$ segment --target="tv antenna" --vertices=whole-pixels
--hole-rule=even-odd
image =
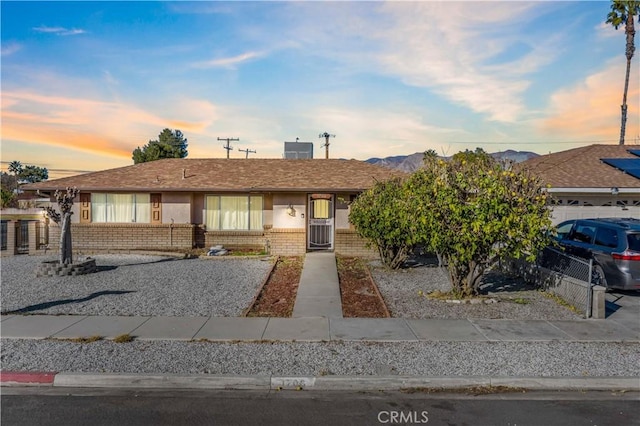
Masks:
[[[329,144],[330,146],[329,139],[330,137],[334,137],[335,139],[335,135],[326,132],[319,135],[319,138],[325,138],[325,144],[320,147],[326,147],[325,152],[325,158],[328,159],[329,157]]]
[[[226,158],[229,159],[229,153],[232,148],[230,145],[230,142],[233,141],[239,141],[239,139],[237,138],[222,138],[218,137],[217,140],[220,141],[226,141],[226,145],[223,146],[224,149],[227,150],[227,154]]]
[[[246,154],[245,158],[248,158],[249,153],[256,153],[256,151],[255,150],[243,149],[245,150],[241,149],[237,149],[241,152],[245,152]]]

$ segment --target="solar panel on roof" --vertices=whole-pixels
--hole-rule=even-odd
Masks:
[[[616,168],[627,174],[636,178],[640,179],[640,158],[613,158],[609,159],[601,159],[604,163]]]
[[[640,157],[640,150],[632,149],[633,150],[628,150],[628,152],[639,157]]]

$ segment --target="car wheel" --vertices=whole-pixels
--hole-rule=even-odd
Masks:
[[[599,265],[594,265],[592,275],[593,275],[592,280],[593,283],[597,285],[604,286],[602,287],[608,288],[607,282],[602,267]]]

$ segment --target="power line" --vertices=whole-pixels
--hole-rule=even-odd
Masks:
[[[246,154],[246,157],[244,158],[248,158],[249,153],[256,153],[256,151],[254,150],[249,150],[248,148],[246,149],[238,149],[238,151],[243,152],[247,153]]]
[[[319,135],[319,138],[325,138],[325,144],[320,147],[325,147],[325,158],[328,159],[329,157],[329,144],[330,146],[329,139],[330,137],[334,137],[335,139],[335,135],[330,134],[327,132],[326,132]]]
[[[226,150],[227,150],[227,157],[225,158],[229,159],[229,153],[232,148],[230,145],[230,141],[239,141],[239,139],[237,138],[223,138],[217,137],[218,141],[226,141],[226,145],[222,147]]]

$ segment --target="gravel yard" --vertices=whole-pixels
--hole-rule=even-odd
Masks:
[[[1,304],[3,313],[14,311],[30,314],[49,314],[151,316],[240,316],[250,303],[269,271],[272,264],[270,260],[229,258],[179,259],[174,257],[135,255],[95,255],[98,273],[79,276],[57,277],[35,277],[36,265],[45,260],[55,260],[49,256],[18,256],[2,258],[1,278],[2,282]]]
[[[520,279],[506,277],[501,274],[486,274],[482,289],[490,294],[490,298],[498,301],[498,303],[482,304],[459,304],[449,303],[444,300],[430,299],[423,295],[438,290],[444,292],[451,290],[447,270],[436,266],[423,266],[395,271],[389,271],[382,267],[379,262],[373,262],[369,265],[373,277],[385,301],[392,317],[401,318],[427,319],[431,318],[444,319],[510,319],[533,320],[575,320],[583,317],[545,296],[541,292],[525,287]]]
[[[24,340],[2,339],[1,358],[2,370],[13,371],[54,371],[132,373],[262,375],[386,375],[471,376],[489,375],[504,376],[611,376],[640,377],[640,345],[634,343],[522,342],[398,342],[394,343],[338,342],[308,343],[299,342],[235,343],[185,342],[171,341],[137,341],[121,344],[105,341],[83,344],[45,340]]]

